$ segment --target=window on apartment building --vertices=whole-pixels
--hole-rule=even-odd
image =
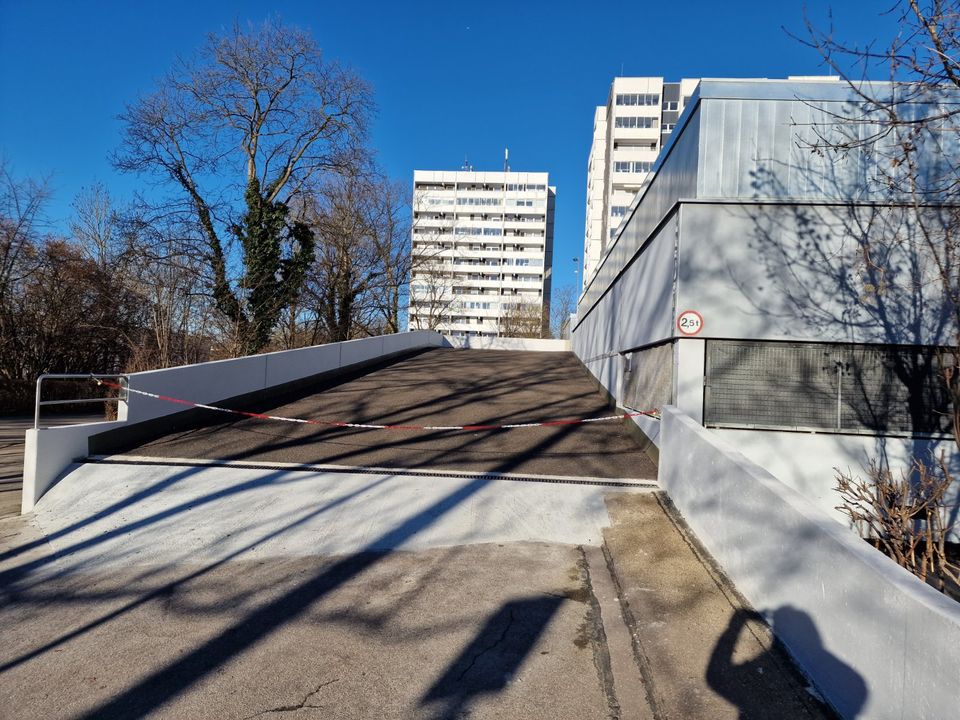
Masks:
[[[454,229],[454,234],[460,236],[502,236],[502,229],[498,228],[459,227]]]
[[[507,191],[542,191],[546,189],[546,186],[541,184],[509,184],[505,187]]]
[[[497,206],[501,204],[500,198],[483,198],[461,197],[456,200],[457,205],[478,206]]]
[[[663,103],[663,109],[669,111],[674,111],[678,110],[679,106],[678,101],[667,101]]]
[[[661,128],[663,132],[672,132],[675,126],[675,123],[663,123]]]
[[[656,118],[652,117],[638,116],[620,116],[615,118],[615,127],[620,128],[655,128]]]
[[[643,94],[634,93],[630,94],[616,94],[615,104],[623,106],[655,106],[659,104],[661,97],[657,94]]]
[[[653,163],[649,161],[618,161],[614,163],[614,172],[634,173],[649,172],[652,170]]]
[[[627,206],[611,206],[611,217],[622,217],[626,215],[627,210]]]

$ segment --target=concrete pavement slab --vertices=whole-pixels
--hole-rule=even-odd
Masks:
[[[657,718],[686,718],[780,720],[787,718],[821,719],[834,716],[807,691],[807,684],[785,652],[775,643],[769,627],[735,592],[660,493],[611,495],[608,500],[612,523],[604,532],[606,548],[620,592],[624,613],[633,633],[635,650],[651,708]]]
[[[29,574],[35,577],[112,565],[148,564],[159,565],[222,559],[242,554],[249,559],[337,555],[395,549],[419,550],[435,547],[491,542],[536,541],[577,545],[600,545],[608,517],[603,497],[609,488],[585,485],[383,474],[97,464],[79,465],[41,500],[32,519],[60,558],[55,563],[29,567],[29,573],[12,569],[5,574],[0,565],[0,580]]]
[[[268,717],[339,718],[609,718],[610,702],[595,664],[596,641],[581,553],[575,547],[532,543],[503,543],[335,558],[308,557],[235,560],[221,564],[186,563],[109,569],[52,579],[18,592],[0,605],[4,642],[0,644],[0,718],[212,718],[233,720]]]

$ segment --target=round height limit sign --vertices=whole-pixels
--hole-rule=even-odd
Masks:
[[[695,336],[702,330],[704,322],[702,317],[699,312],[692,310],[687,310],[679,314],[676,325],[680,333],[685,336]]]

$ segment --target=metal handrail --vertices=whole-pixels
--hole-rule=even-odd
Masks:
[[[35,404],[34,429],[39,430],[40,406],[52,405],[122,401],[127,401],[126,385],[127,379],[127,374],[61,373],[40,374],[37,380]],[[119,379],[123,388],[117,397],[93,398],[86,398],[71,400],[55,400],[41,401],[41,390],[43,381],[51,379]]]

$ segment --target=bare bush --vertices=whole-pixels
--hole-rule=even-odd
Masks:
[[[837,471],[836,488],[843,502],[836,508],[848,517],[861,536],[914,575],[942,591],[960,589],[960,568],[947,557],[947,537],[953,528],[952,507],[948,501],[954,479],[942,453],[934,463],[914,462],[912,473],[902,473],[898,478],[888,469],[873,461],[868,465],[866,478]]]

